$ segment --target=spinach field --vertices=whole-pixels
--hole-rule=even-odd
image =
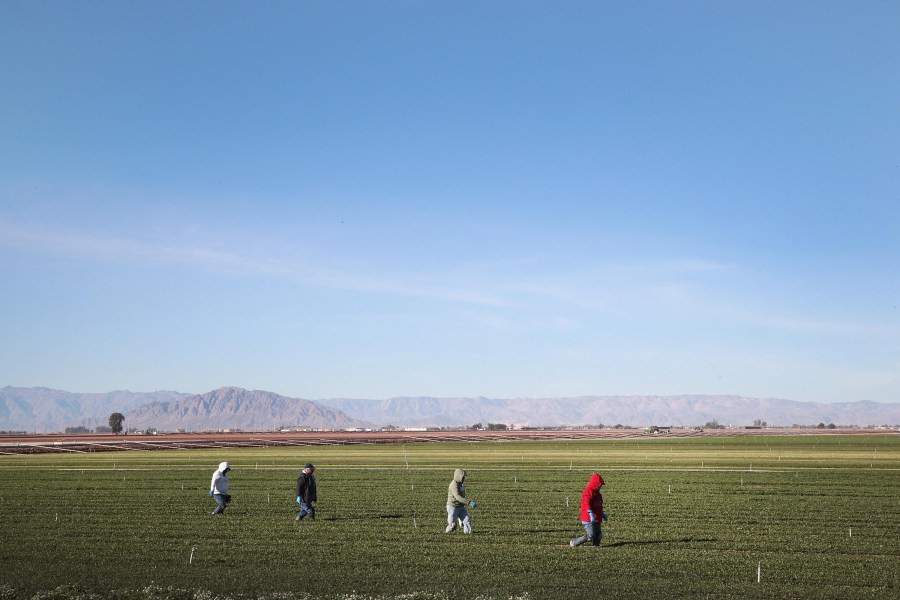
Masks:
[[[707,598],[900,598],[900,436],[839,436],[815,435],[536,442],[436,443],[6,456],[0,459],[0,600],[74,598],[168,599],[255,598],[286,600],[309,598]],[[578,519],[579,497],[593,470],[602,473],[608,520],[601,549],[567,545],[582,532]],[[476,500],[472,535],[444,534],[446,490],[455,467],[467,468],[467,495]],[[319,498],[316,522],[294,522],[294,485],[300,468],[308,461],[316,463]],[[211,516],[215,503],[208,495],[210,476],[223,459],[233,464],[229,477],[234,500],[224,516]]]

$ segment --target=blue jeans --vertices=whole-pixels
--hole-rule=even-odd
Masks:
[[[592,546],[600,546],[602,538],[602,531],[600,521],[595,522],[581,522],[584,528],[586,533],[582,536],[571,541],[570,546],[578,546],[589,540],[591,541]]]
[[[305,502],[301,501],[300,505],[300,509],[297,514],[298,521],[301,520],[307,516],[309,516],[311,520],[315,520],[315,508]]]
[[[213,514],[220,514],[224,512],[230,499],[230,495],[217,494],[213,496],[217,503],[217,507],[213,512]]]
[[[447,505],[448,521],[447,519],[448,524],[445,530],[446,533],[450,533],[457,527],[457,523],[461,523],[465,534],[472,534],[471,520],[465,506]]]

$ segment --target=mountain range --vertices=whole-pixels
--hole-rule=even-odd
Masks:
[[[339,429],[371,427],[371,424],[351,418],[339,410],[302,399],[284,397],[275,393],[260,391],[250,391],[234,387],[226,387],[201,395],[196,395],[168,402],[158,401],[136,408],[125,415],[127,426],[142,429],[152,427],[158,430],[184,429],[197,431],[236,428],[247,430],[267,430],[296,427]]]
[[[565,398],[517,399],[405,397],[377,400],[332,399],[318,401],[376,425],[449,426],[496,423],[536,426],[575,425],[621,425],[642,426],[650,424],[683,426],[702,425],[714,420],[723,425],[746,426],[759,420],[773,426],[808,425],[833,423],[843,425],[892,425],[900,423],[900,403],[884,404],[867,401],[835,404],[793,401],[771,398],[752,398],[730,395],[629,396],[589,396]]]
[[[829,424],[867,426],[900,424],[900,403],[878,403],[866,401],[833,404],[723,395],[642,396],[587,396],[567,398],[536,398],[494,399],[482,397],[439,398],[429,397],[401,397],[382,400],[350,399],[307,400],[282,396],[272,392],[225,387],[201,395],[167,391],[143,393],[120,391],[96,394],[79,394],[45,388],[22,388],[9,386],[0,388],[0,431],[55,432],[73,426],[94,427],[107,424],[112,411],[125,414],[125,428],[198,431],[228,429],[263,430],[300,427],[322,429],[368,428],[392,425],[402,427],[454,427],[494,423],[529,426],[628,425],[703,425],[713,420],[723,425],[745,426],[761,420],[772,426]]]
[[[113,412],[127,413],[143,405],[155,402],[169,403],[191,395],[172,391],[161,391],[146,393],[137,393],[126,391],[117,391],[105,393],[73,393],[41,387],[24,388],[7,386],[0,389],[0,431],[11,431],[48,432],[61,431],[70,426],[82,426],[90,428],[107,425],[109,416]]]

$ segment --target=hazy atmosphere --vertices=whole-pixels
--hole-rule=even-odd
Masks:
[[[421,396],[556,397],[595,394],[729,394],[821,402],[900,402],[900,2],[705,2],[30,2],[14,0],[0,3],[0,327],[0,386],[43,386],[76,392],[172,390],[195,394],[230,385],[303,398]]]

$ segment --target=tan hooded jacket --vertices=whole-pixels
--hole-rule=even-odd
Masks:
[[[469,500],[465,496],[465,489],[464,480],[466,475],[466,471],[460,468],[457,468],[454,473],[454,477],[449,486],[448,492],[447,503],[448,506],[465,506],[469,504]]]

